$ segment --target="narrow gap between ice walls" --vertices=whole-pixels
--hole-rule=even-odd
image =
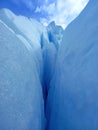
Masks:
[[[41,36],[41,42],[40,40],[42,52],[43,58],[43,83],[42,83],[44,103],[44,109],[46,121],[46,126],[47,128],[47,123],[46,110],[47,98],[50,85],[50,83],[55,71],[55,67],[58,51],[58,50],[62,40],[63,34],[64,31],[62,27],[60,26],[55,25],[55,24],[56,23],[52,22],[47,26],[46,31],[48,33],[43,33]]]

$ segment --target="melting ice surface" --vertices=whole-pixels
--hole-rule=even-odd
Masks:
[[[87,6],[79,16],[67,27],[63,34],[63,30],[60,26],[56,26],[54,22],[50,23],[49,27],[43,27],[40,23],[33,19],[29,19],[25,17],[21,16],[16,16],[10,11],[6,9],[0,10],[0,130],[98,130],[98,69],[98,19],[97,15],[98,9],[98,0],[90,0]]]

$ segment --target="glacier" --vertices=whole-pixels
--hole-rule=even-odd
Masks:
[[[97,15],[98,9],[98,0],[89,0],[89,3],[76,19],[71,22],[64,31],[61,26],[57,26],[53,21],[46,27],[45,27],[37,21],[31,18],[24,17],[19,15],[17,16],[8,9],[0,9],[0,130],[98,130],[98,100],[97,102],[98,94],[98,41],[98,19]]]
[[[7,9],[1,9],[0,12],[0,129],[5,130],[44,130],[46,126],[46,119],[45,114],[46,100],[48,89],[48,85],[51,81],[54,69],[55,58],[57,54],[57,49],[53,40],[50,41],[48,34],[48,29],[35,20],[33,19],[22,16],[17,16]],[[53,27],[51,27],[50,32],[53,33]],[[55,30],[56,33],[60,31],[56,30]],[[60,44],[60,40],[59,42],[58,44]],[[62,38],[62,33],[61,36]],[[60,39],[60,35],[59,38]]]
[[[42,60],[42,56],[40,46],[38,42],[34,38],[31,43],[31,41],[29,33],[32,35],[31,31],[30,33],[28,29],[28,28],[30,29],[31,24],[30,26],[31,21],[27,20],[29,19],[18,17],[21,19],[17,19],[17,17],[13,13],[8,10],[1,10],[0,13],[0,129],[3,130],[33,130],[31,129],[38,130],[43,130],[45,126],[44,109],[44,104],[42,90],[42,84],[41,86],[42,80],[42,67],[43,69]],[[40,35],[39,30],[36,30],[37,33],[35,38],[39,39]],[[34,28],[36,24],[37,26],[38,28],[38,24],[34,22]],[[36,47],[34,44],[35,42],[37,45]],[[16,19],[19,20],[17,23]],[[24,24],[23,26],[23,22],[24,20]]]
[[[55,68],[55,72],[49,87],[47,103],[47,108],[46,112],[48,121],[47,122],[47,130],[98,130],[98,18],[97,14],[98,10],[98,1],[96,0],[90,0],[87,6],[79,16],[65,29],[63,39],[60,47],[59,48],[58,55]]]

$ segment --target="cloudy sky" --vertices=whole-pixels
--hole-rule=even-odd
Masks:
[[[15,13],[19,15],[25,15],[25,16],[34,18],[38,20],[45,25],[47,25],[49,22],[54,21],[55,21],[55,23],[64,27],[66,27],[68,24],[69,23],[78,15],[85,6],[89,0],[0,0],[0,8],[8,8],[14,12]]]

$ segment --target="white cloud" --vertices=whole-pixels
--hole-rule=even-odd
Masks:
[[[41,12],[41,8],[39,7],[37,7],[35,11],[35,13],[37,13]]]
[[[45,25],[49,24],[52,21],[56,21],[54,22],[58,25],[62,25],[64,28],[77,16],[85,6],[89,0],[54,0],[54,3],[53,0],[51,0],[51,3],[50,0],[44,0],[43,4],[40,4],[42,5],[36,7],[35,13],[40,13],[47,14],[46,19],[45,17],[41,17],[40,15],[40,19],[41,23],[43,23]],[[33,14],[33,9],[34,9],[36,5],[33,4],[35,4],[33,0],[12,0],[13,2],[17,4],[21,4],[25,5],[28,9],[32,11]],[[50,19],[47,19],[47,15],[48,17]],[[37,1],[36,1],[37,3],[39,2]],[[50,1],[50,5],[49,3]]]
[[[55,3],[51,3],[53,4],[45,5],[41,6],[36,8],[35,12],[43,12],[43,11],[47,13],[49,15],[51,15],[55,10]]]
[[[55,24],[61,25],[65,28],[81,11],[85,6],[89,0],[57,0],[56,5],[54,4],[49,5],[47,8],[47,6],[45,7],[41,7],[45,10],[44,11],[48,12],[48,13],[50,16],[49,20],[46,19],[46,20],[42,18],[41,21],[42,23],[46,25],[46,23],[48,24],[49,22],[54,21],[57,23]]]

